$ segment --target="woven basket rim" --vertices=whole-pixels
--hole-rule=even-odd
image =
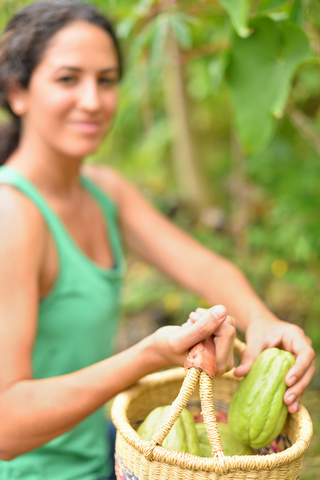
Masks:
[[[153,457],[155,461],[163,462],[170,465],[176,465],[182,468],[187,468],[193,470],[200,470],[220,474],[224,474],[236,470],[255,470],[257,471],[266,470],[287,465],[302,456],[309,445],[312,437],[312,424],[311,419],[306,409],[302,405],[301,410],[292,415],[293,421],[297,422],[299,431],[298,439],[292,446],[281,452],[268,455],[240,456],[226,456],[219,458],[206,458],[171,450],[159,445],[155,447]],[[138,381],[135,385],[117,395],[113,403],[111,414],[112,419],[119,433],[126,441],[130,445],[144,455],[146,449],[150,442],[142,439],[129,423],[126,413],[131,401],[138,397],[145,389],[168,382],[178,380],[183,380],[185,376],[185,370],[180,367],[151,374]],[[218,378],[240,381],[241,380],[233,375],[233,370]]]

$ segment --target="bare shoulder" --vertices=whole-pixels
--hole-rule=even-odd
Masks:
[[[31,362],[33,345],[36,334],[39,293],[39,280],[45,252],[46,238],[46,225],[35,205],[26,197],[12,186],[0,185],[0,304],[0,364],[5,366],[0,373],[0,391],[22,379],[32,379],[32,367]]]
[[[123,194],[123,190],[125,182],[124,178],[117,172],[113,169],[107,166],[97,165],[85,165],[82,169],[82,173],[84,174],[93,181],[108,194],[118,207],[122,206],[121,205],[121,201]]]
[[[20,256],[20,254],[24,255],[27,260],[39,262],[43,252],[46,230],[46,225],[37,207],[24,195],[12,186],[6,185],[0,185],[0,231],[7,233],[4,235],[0,235],[0,253],[3,261],[8,253],[12,260]]]

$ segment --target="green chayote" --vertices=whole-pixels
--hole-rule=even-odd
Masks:
[[[224,451],[224,455],[228,456],[239,455],[253,455],[254,453],[252,449],[248,445],[244,445],[234,438],[231,432],[229,425],[220,423],[217,423]],[[196,423],[196,428],[198,433],[201,456],[206,457],[212,457],[212,453],[210,444],[204,424],[204,423]]]
[[[200,456],[199,442],[194,419],[189,410],[183,409],[180,416],[178,418],[163,443],[164,447],[174,450]],[[150,412],[144,421],[137,430],[137,433],[143,438],[148,441],[150,441],[153,435],[168,412],[171,406],[161,406]]]
[[[241,382],[234,395],[229,405],[228,420],[232,433],[237,440],[253,448],[258,449],[262,448],[270,444],[281,432],[285,423],[288,411],[286,405],[283,400],[283,395],[287,388],[285,381],[285,377],[288,372],[295,362],[294,356],[289,352],[275,348],[270,348],[263,351],[258,357],[252,366],[249,372]]]

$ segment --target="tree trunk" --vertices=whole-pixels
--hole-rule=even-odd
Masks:
[[[179,192],[179,196],[182,201],[190,206],[197,214],[204,206],[208,205],[208,200],[205,186],[201,180],[200,173],[196,164],[194,149],[190,127],[181,65],[180,64],[180,51],[174,34],[170,28],[167,40],[166,49],[166,58],[164,64],[164,89],[166,109],[171,126],[172,136],[172,160]]]
[[[236,244],[240,252],[241,251],[246,252],[249,246],[247,229],[249,224],[250,218],[251,189],[247,181],[245,156],[242,148],[234,129],[232,127],[231,134],[231,148],[232,170],[230,177],[230,194],[232,209],[230,224],[231,232],[236,240]]]

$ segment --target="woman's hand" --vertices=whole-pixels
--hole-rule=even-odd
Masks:
[[[303,394],[307,386],[310,382],[315,372],[314,358],[315,354],[311,346],[311,340],[304,333],[302,329],[295,325],[275,319],[267,320],[262,318],[249,324],[246,334],[247,347],[242,358],[240,366],[236,368],[235,375],[240,376],[247,374],[258,355],[266,348],[277,347],[290,352],[295,356],[296,360],[295,364],[290,370],[286,376],[285,380],[288,387],[289,387],[284,396],[284,401],[288,406],[289,413],[294,413],[300,409],[300,402]]]
[[[160,368],[176,365],[183,366],[191,347],[214,334],[214,339],[216,354],[216,374],[220,375],[233,368],[233,345],[236,332],[234,319],[228,317],[225,307],[218,305],[198,316],[200,317],[196,320],[189,317],[188,322],[181,327],[171,326],[167,326],[157,330],[154,334],[153,346],[159,358]]]
[[[284,395],[284,401],[288,406],[289,413],[294,413],[301,408],[299,403],[306,388],[314,375],[315,371],[314,359],[315,355],[314,351],[311,346],[311,340],[306,336],[301,328],[295,325],[280,320],[272,316],[272,318],[268,318],[261,317],[250,323],[246,331],[246,337],[247,347],[242,358],[241,363],[235,370],[234,374],[237,376],[243,376],[248,373],[252,365],[260,353],[267,348],[277,347],[290,352],[294,355],[296,360],[295,364],[290,370],[286,376],[285,380],[288,388]],[[198,308],[195,313],[190,314],[190,320],[201,318],[207,311],[206,309]]]

